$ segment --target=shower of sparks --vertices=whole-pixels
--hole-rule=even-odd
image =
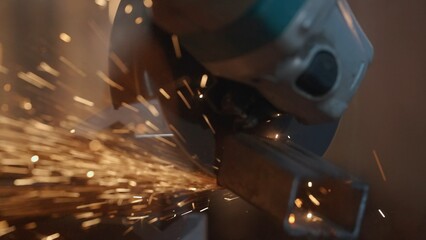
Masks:
[[[112,80],[102,70],[102,65],[92,68],[78,57],[70,56],[66,53],[46,52],[44,56],[52,56],[53,58],[38,57],[35,65],[28,66],[22,63],[4,63],[2,57],[4,48],[0,42],[0,74],[10,74],[16,81],[0,85],[4,98],[0,98],[0,186],[0,237],[16,232],[24,231],[34,233],[37,239],[49,240],[66,238],[65,233],[55,229],[41,232],[46,219],[72,218],[77,224],[78,228],[85,229],[113,221],[125,226],[124,235],[133,229],[133,225],[142,221],[158,225],[163,221],[171,221],[191,212],[205,212],[209,206],[208,198],[211,192],[217,188],[216,179],[201,172],[190,161],[186,161],[176,144],[174,138],[178,137],[185,142],[178,130],[174,128],[173,133],[160,133],[155,120],[150,121],[145,118],[132,125],[143,124],[152,137],[133,138],[136,132],[129,125],[110,126],[103,128],[88,123],[83,116],[88,113],[100,118],[109,118],[102,115],[104,109],[100,109],[103,103],[89,93],[77,91],[73,83],[92,81],[102,83],[99,78],[110,86],[119,90],[124,90],[122,86]],[[91,37],[97,45],[107,48],[109,35],[104,26],[88,19],[88,26],[93,33]],[[57,42],[70,43],[69,48],[80,44],[62,29],[54,31],[53,36]],[[137,96],[137,100],[155,117],[161,117],[161,110],[141,96]],[[109,53],[109,60],[124,73],[128,73],[129,69],[116,53]],[[134,111],[128,114],[137,115],[134,110],[143,108],[123,103],[123,106]],[[159,91],[167,100],[171,97],[163,88]],[[95,4],[104,7],[108,1],[95,0]],[[144,4],[146,8],[152,7],[152,1],[144,0]],[[135,18],[135,24],[143,23],[143,18]],[[179,44],[176,36],[174,41]]]
[[[377,165],[381,174],[383,181],[386,182],[386,180],[387,180],[382,166],[381,163],[380,159],[377,154],[375,150],[372,151]]]
[[[185,206],[197,199],[192,194],[207,192],[216,188],[215,180],[181,164],[175,165],[168,160],[147,154],[141,154],[141,149],[129,140],[125,140],[112,133],[100,133],[88,132],[87,136],[100,138],[91,140],[71,134],[69,130],[61,127],[50,126],[33,119],[15,119],[0,115],[0,143],[3,147],[0,151],[0,177],[12,179],[13,185],[0,181],[0,219],[16,219],[74,212],[75,218],[85,220],[80,224],[84,228],[88,228],[100,223],[103,216],[114,210],[118,211],[115,215],[124,216],[139,213],[132,218],[139,220],[146,218],[152,222],[156,222],[155,218],[149,218],[154,209],[162,209],[157,202],[160,198],[184,199],[175,205],[180,209],[180,216],[189,213]],[[16,229],[3,223],[0,234],[6,234]],[[190,211],[205,211],[207,206],[201,204],[198,208]]]

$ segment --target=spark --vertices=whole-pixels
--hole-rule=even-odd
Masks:
[[[25,225],[24,226],[25,229],[29,230],[37,228],[37,224],[35,222],[31,222]]]
[[[31,179],[15,179],[14,181],[14,185],[17,186],[22,186],[31,185],[35,183],[35,180]]]
[[[163,137],[154,137],[161,142],[162,142],[174,148],[177,147],[175,143],[171,142],[171,141],[166,139]]]
[[[105,7],[107,5],[107,1],[105,0],[95,0],[95,3],[100,6],[103,7]]]
[[[14,226],[9,226],[8,222],[6,221],[0,221],[0,237],[1,237],[10,233],[16,230],[16,227]]]
[[[73,99],[75,101],[90,107],[93,107],[94,105],[94,103],[84,98],[78,96],[74,96]]]
[[[385,214],[383,213],[381,209],[378,209],[378,211],[383,218],[386,218]]]
[[[41,62],[38,67],[39,70],[44,71],[56,77],[60,76],[60,72],[53,68],[51,66],[44,62]]]
[[[135,20],[135,24],[141,24],[143,22],[143,18],[141,17],[137,17]]]
[[[109,56],[110,60],[124,73],[126,74],[129,71],[126,65],[125,64],[117,54],[113,52],[111,52]]]
[[[129,227],[124,233],[123,231],[123,236],[126,235],[131,232],[134,228],[134,226]]]
[[[146,8],[151,8],[153,5],[153,1],[151,0],[144,0],[143,3]]]
[[[294,224],[296,219],[295,220],[295,216],[292,212],[289,216],[288,221],[290,224]]]
[[[308,211],[307,216],[308,219],[312,219],[313,215],[310,211],[309,213]]]
[[[104,46],[109,46],[109,43],[107,39],[109,39],[108,34],[104,33],[96,22],[92,20],[88,21],[88,24],[91,29],[101,42]]]
[[[308,196],[312,203],[313,203],[317,206],[320,206],[320,201],[319,203],[318,199],[316,199],[312,194],[308,194],[310,195]]]
[[[159,116],[159,112],[157,108],[153,105],[148,102],[143,96],[139,95],[137,96],[137,100],[145,106],[150,112],[154,117],[158,117]]]
[[[203,115],[202,115],[205,121],[211,130],[214,135],[215,133],[215,131],[208,118],[204,113]]]
[[[149,217],[149,215],[146,215],[142,216],[137,216],[131,217],[127,217],[128,220],[141,220]]]
[[[175,53],[175,54],[178,59],[182,57],[182,54],[179,42],[178,36],[174,34],[171,37],[171,38],[173,45]]]
[[[62,41],[66,43],[70,43],[72,39],[71,40],[71,36],[66,33],[60,33],[59,37]]]
[[[127,103],[123,102],[122,101],[122,106],[134,112],[138,113],[139,111],[137,108]]]
[[[41,89],[46,87],[47,88],[51,90],[55,90],[56,88],[57,87],[37,75],[31,72],[23,73],[25,72],[20,72],[17,74],[18,78],[19,78]]]
[[[5,66],[1,65],[0,66],[0,73],[7,74],[9,71]]]
[[[151,224],[159,220],[157,217],[155,218],[154,218],[148,221],[149,224]]]
[[[313,185],[311,181],[308,182],[308,186],[310,189]]]
[[[202,209],[201,208],[200,212],[203,212],[209,209],[210,208],[206,207]]]
[[[71,129],[70,132],[72,134],[73,134],[77,131],[75,129]]]
[[[8,83],[3,86],[3,90],[6,92],[10,92],[12,88],[11,84]]]
[[[146,125],[155,131],[159,131],[160,130],[155,124],[154,125],[151,121],[147,120],[145,122]]]
[[[76,207],[77,209],[90,208],[95,209],[93,208],[98,208],[102,205],[107,203],[105,202],[95,202],[97,203],[93,203],[82,205],[80,205]]]
[[[69,60],[66,58],[62,56],[61,57],[60,55],[59,60],[66,65],[72,70],[78,74],[83,77],[86,77],[87,76],[85,72],[84,72]]]
[[[169,124],[169,128],[178,136],[181,141],[185,143],[186,141],[184,137],[182,135],[176,128],[177,127],[175,127],[171,124]]]
[[[130,14],[133,10],[133,6],[131,4],[127,4],[124,9],[124,10],[126,14]]]
[[[189,211],[182,213],[181,216],[183,216],[192,212],[193,212],[193,210],[189,210]]]
[[[194,93],[189,85],[189,84],[186,79],[183,79],[183,82],[185,86],[188,90],[190,92],[191,96],[194,96]]]
[[[294,202],[297,207],[300,208],[301,208],[303,203],[301,199],[297,198],[296,198]]]
[[[97,71],[97,73],[96,73],[98,77],[110,86],[117,89],[121,91],[124,91],[124,87],[120,85],[111,79],[104,73],[101,71]]]
[[[386,178],[383,168],[381,164],[381,162],[375,150],[372,151],[377,165],[381,174],[383,180],[385,183],[387,179]]]
[[[90,178],[94,177],[95,174],[94,171],[88,171],[86,174],[87,177]]]
[[[238,197],[230,197],[232,198],[228,197],[225,197],[224,200],[228,201],[232,201],[238,199],[240,198]]]
[[[77,219],[93,218],[95,214],[93,213],[95,212],[83,212],[85,213],[80,213],[75,215],[74,217]]]
[[[208,75],[207,74],[203,74],[201,78],[200,85],[201,88],[206,88],[208,79]]]
[[[84,228],[88,228],[98,224],[102,221],[101,220],[100,218],[96,218],[91,220],[85,221],[80,225]]]
[[[35,163],[39,161],[39,156],[37,155],[33,155],[31,158],[31,162]]]
[[[44,240],[52,240],[56,239],[60,237],[60,234],[58,233],[54,233],[54,234],[47,236],[41,239]]]
[[[169,100],[171,98],[169,94],[162,88],[159,88],[159,92],[167,99]]]
[[[31,110],[32,109],[32,105],[31,102],[25,102],[22,104],[22,108],[26,110]]]

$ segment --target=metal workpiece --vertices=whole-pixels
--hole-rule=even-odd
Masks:
[[[220,169],[218,173],[218,180],[219,184],[229,189],[256,206],[274,216],[276,220],[281,222],[283,226],[290,235],[303,236],[326,237],[340,239],[356,239],[358,235],[367,200],[368,186],[360,181],[351,177],[338,168],[290,142],[281,142],[257,138],[253,136],[241,134],[224,138]]]

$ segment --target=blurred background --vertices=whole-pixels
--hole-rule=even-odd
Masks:
[[[426,234],[422,227],[426,225],[426,189],[423,185],[426,179],[425,171],[426,139],[426,94],[426,30],[426,1],[420,0],[399,1],[395,0],[349,0],[350,4],[358,20],[376,49],[374,60],[358,92],[340,123],[336,136],[325,155],[327,159],[370,184],[371,191],[360,239],[425,239]],[[115,166],[126,164],[140,166],[132,161],[137,148],[124,151],[119,149],[124,143],[116,148],[105,146],[100,151],[97,139],[113,142],[120,142],[109,135],[100,136],[89,131],[84,135],[85,140],[70,136],[78,123],[107,112],[111,107],[107,74],[109,60],[115,58],[109,54],[109,38],[111,26],[108,10],[109,1],[101,0],[88,1],[20,0],[0,0],[0,84],[1,130],[5,130],[6,126],[19,129],[34,123],[30,119],[60,129],[57,138],[66,138],[70,141],[62,144],[66,152],[77,144],[88,145],[94,159],[107,153],[129,161],[117,162]],[[98,223],[95,216],[121,215],[131,218],[129,209],[142,204],[132,194],[123,198],[123,189],[142,182],[160,193],[180,193],[171,198],[170,202],[196,203],[197,206],[179,210],[181,214],[192,210],[200,212],[206,207],[202,196],[203,192],[216,189],[214,180],[197,173],[190,164],[178,163],[179,171],[172,174],[166,169],[168,165],[148,154],[153,171],[164,173],[168,178],[156,179],[155,174],[143,177],[125,175],[128,169],[114,170],[110,175],[125,181],[113,183],[114,193],[105,200],[129,202],[124,208],[93,208],[89,211],[74,211],[75,207],[94,202],[91,194],[103,193],[111,188],[102,184],[108,174],[107,169],[97,170],[101,162],[90,160],[74,152],[72,157],[79,156],[80,160],[74,168],[83,170],[73,172],[72,176],[46,166],[50,177],[69,176],[64,181],[50,178],[48,182],[39,179],[42,186],[35,194],[52,194],[57,197],[81,191],[63,186],[89,186],[94,188],[85,190],[87,195],[77,197],[78,201],[57,210],[72,215],[79,214],[81,221],[77,225],[84,223],[90,233],[68,232],[75,239],[105,237],[99,233],[109,232],[109,237],[118,239],[126,237],[138,239],[138,234],[122,235],[132,226],[102,225],[94,232],[90,228]],[[6,160],[26,158],[36,165],[41,154],[34,158],[34,153],[56,145],[42,144],[41,149],[31,149],[30,144],[46,139],[46,135],[30,129],[36,140],[26,139],[28,131],[3,131],[0,140],[0,151],[12,152],[17,155],[2,155],[0,173],[0,237],[7,239],[49,239],[64,238],[50,231],[52,225],[42,223],[45,217],[34,222],[15,220],[27,216],[41,216],[27,209],[35,206],[26,200],[31,198],[15,191],[12,183],[25,185],[25,181],[14,181],[27,173],[22,168],[8,165]],[[53,183],[62,187],[55,192],[43,192],[43,186]],[[60,229],[72,229],[74,222],[62,217]],[[178,185],[163,183],[186,174]],[[144,192],[142,197],[151,204],[154,198],[151,192]],[[13,234],[15,225],[26,230],[21,234]],[[50,204],[51,199],[48,195],[40,204]],[[16,146],[9,145],[11,135],[18,136],[13,140]],[[178,153],[169,152],[169,157],[178,159]],[[38,234],[33,233],[35,223],[40,227]],[[141,20],[135,15],[135,24],[144,24]],[[53,209],[48,212],[50,218],[55,218]],[[136,13],[137,9],[129,9],[129,14]],[[91,161],[96,165],[84,165]],[[169,212],[162,215],[167,216],[175,213]],[[157,202],[158,206],[166,203]]]

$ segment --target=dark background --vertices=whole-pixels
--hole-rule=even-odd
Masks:
[[[399,1],[395,0],[353,0],[349,2],[359,22],[375,47],[374,60],[362,84],[349,109],[344,116],[335,138],[325,157],[370,183],[371,188],[370,201],[360,239],[425,239],[426,213],[426,189],[424,185],[426,181],[426,147],[426,27],[426,1],[420,0]],[[386,177],[384,182],[372,152],[374,148],[380,160]],[[387,218],[382,218],[377,209],[382,210]]]

